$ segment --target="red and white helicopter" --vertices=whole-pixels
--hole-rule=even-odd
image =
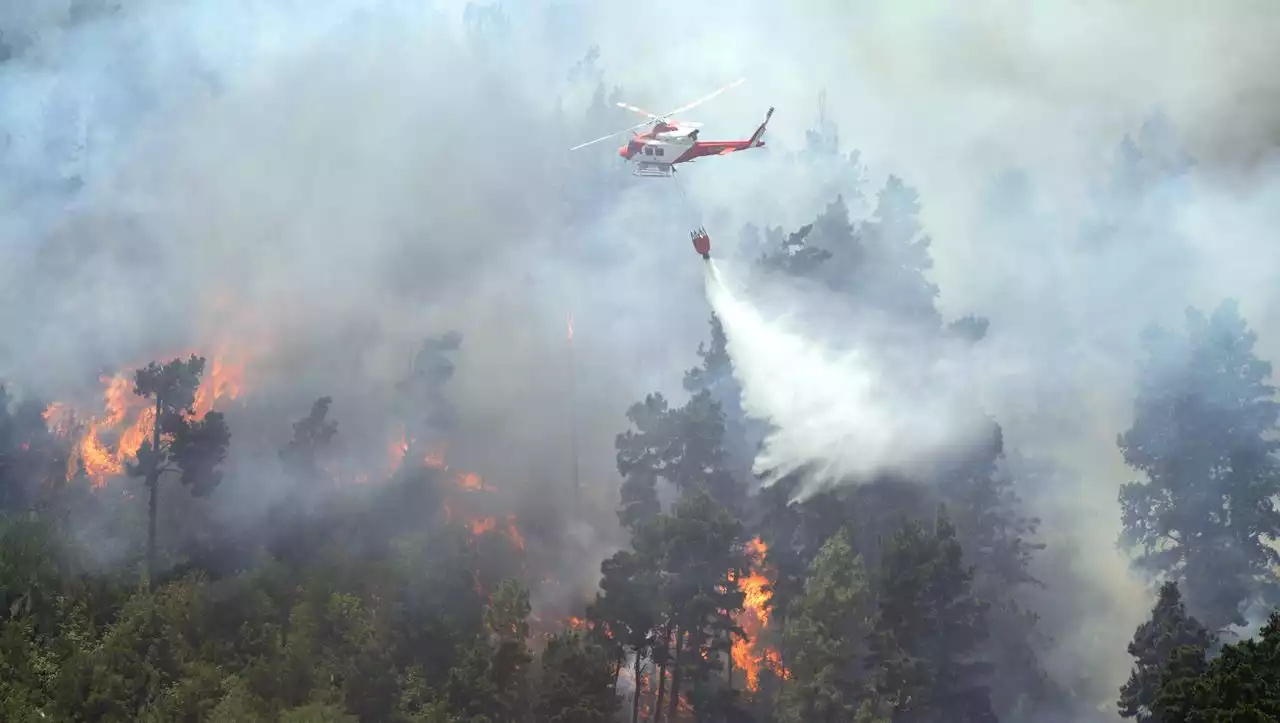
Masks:
[[[701,123],[671,120],[673,116],[691,109],[742,83],[746,79],[740,79],[697,100],[662,115],[657,115],[632,105],[619,102],[618,106],[648,117],[644,123],[593,140],[568,149],[573,151],[631,131],[635,136],[618,151],[618,156],[635,163],[632,175],[650,177],[672,177],[676,164],[689,162],[701,157],[717,156],[764,146],[763,136],[775,108],[770,107],[764,120],[747,140],[707,141],[697,140]],[[644,132],[635,132],[651,125],[651,129]]]

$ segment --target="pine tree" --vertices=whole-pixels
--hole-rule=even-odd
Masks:
[[[940,510],[932,532],[927,532],[914,522],[905,522],[884,551],[879,578],[878,614],[870,641],[871,653],[867,666],[878,675],[877,693],[880,700],[893,706],[895,723],[994,723],[997,719],[991,707],[990,693],[985,680],[992,666],[973,657],[987,637],[987,604],[972,596],[973,569],[963,565],[963,552],[945,510]]]
[[[1048,702],[1055,693],[1036,651],[1039,640],[1038,617],[1022,603],[1025,588],[1045,586],[1029,572],[1035,554],[1046,547],[1034,539],[1041,520],[1027,516],[1004,460],[1003,433],[999,425],[990,419],[988,436],[941,470],[940,486],[955,517],[958,537],[975,572],[973,587],[976,595],[990,604],[988,616],[992,634],[982,646],[983,656],[995,665],[995,678],[1002,682],[993,692],[993,705],[1002,718],[1018,710]]]
[[[537,723],[612,723],[618,707],[618,701],[613,689],[614,668],[606,651],[574,630],[551,637],[540,658],[540,666],[533,704],[533,720]]]
[[[850,545],[847,530],[842,530],[827,540],[811,564],[803,595],[792,604],[785,626],[784,643],[787,652],[791,679],[785,682],[776,707],[780,723],[839,723],[852,720],[867,700],[867,679],[860,669],[868,630],[873,613],[871,595],[861,560]]]
[[[617,646],[614,659],[621,662],[629,652],[632,659],[632,672],[637,688],[631,702],[630,720],[634,723],[638,721],[640,698],[638,687],[644,665],[657,641],[657,632],[661,607],[661,580],[657,557],[653,554],[655,545],[644,545],[644,536],[652,536],[651,528],[643,528],[636,533],[639,538],[633,544],[638,550],[621,550],[601,564],[602,577],[596,599],[588,610],[588,618],[602,625],[612,643]]]
[[[45,406],[33,400],[16,401],[0,384],[0,511],[26,511],[36,504],[42,484],[55,489],[60,488],[65,475],[67,451],[62,443],[51,433],[43,416]]]
[[[869,260],[859,279],[859,293],[867,304],[890,315],[897,320],[936,329],[942,322],[934,304],[940,289],[925,276],[934,265],[929,250],[931,238],[924,234],[919,218],[920,207],[918,193],[895,176],[890,176],[877,196],[877,204],[871,219],[860,228],[860,241]]]
[[[136,372],[134,394],[154,401],[152,438],[142,443],[136,454],[136,461],[128,466],[130,476],[143,478],[148,492],[148,524],[145,574],[148,586],[155,585],[157,546],[156,532],[158,511],[158,493],[160,480],[166,473],[179,472],[181,481],[197,497],[208,495],[220,483],[222,476],[219,467],[225,457],[230,435],[222,414],[210,411],[200,420],[190,419],[205,362],[203,358],[193,355],[187,360],[175,359],[163,365],[153,362]]]
[[[710,391],[705,390],[695,394],[674,415],[676,441],[666,468],[666,477],[679,489],[705,489],[716,503],[740,517],[746,503],[746,488],[730,471],[723,444],[725,429],[724,417],[718,403],[712,399]]]
[[[323,467],[337,433],[337,422],[327,419],[332,399],[326,396],[315,400],[309,414],[293,424],[294,435],[290,441],[277,452],[286,473],[293,480],[293,486],[280,502],[274,505],[267,515],[272,522],[268,549],[276,558],[300,565],[330,532],[323,524],[316,524],[316,518],[321,498],[313,493],[323,481],[336,482]]]
[[[1274,400],[1275,389],[1267,382],[1272,367],[1253,353],[1257,334],[1249,330],[1234,301],[1223,302],[1208,318],[1196,310],[1187,311],[1185,336],[1179,337],[1156,327],[1144,336],[1145,359],[1141,365],[1132,427],[1117,439],[1126,462],[1147,478],[1124,485],[1120,493],[1125,543],[1140,549],[1139,565],[1154,573],[1162,573],[1182,583],[1189,609],[1214,632],[1232,624],[1244,624],[1238,608],[1248,598],[1273,596],[1277,582],[1274,566],[1280,563],[1280,555],[1265,542],[1280,535],[1280,516],[1273,501],[1280,492],[1280,466],[1274,454],[1280,447],[1275,437],[1280,407]]]
[[[299,483],[311,485],[318,484],[322,478],[326,476],[322,466],[324,455],[332,443],[337,433],[337,423],[328,419],[328,414],[332,401],[332,397],[324,396],[314,402],[309,414],[293,424],[294,437],[277,453],[287,472]]]
[[[1202,661],[1212,642],[1212,635],[1193,617],[1188,615],[1177,584],[1168,581],[1162,585],[1150,619],[1138,627],[1128,648],[1128,653],[1135,658],[1135,665],[1128,680],[1120,690],[1119,709],[1121,717],[1134,718],[1140,723],[1165,723],[1178,719],[1167,719],[1158,715],[1154,708],[1171,661],[1180,648],[1189,647],[1197,652]],[[1185,664],[1185,651],[1178,656]]]
[[[733,365],[727,349],[727,339],[720,319],[713,313],[710,320],[710,343],[700,343],[697,353],[702,363],[686,371],[683,382],[684,389],[693,396],[706,391],[719,408],[723,419],[723,445],[725,461],[736,480],[746,479],[750,474],[756,452],[767,431],[767,426],[761,422],[747,417],[741,405],[741,386],[733,375]]]
[[[617,467],[623,481],[621,491],[621,506],[618,512],[620,521],[624,526],[633,530],[639,525],[656,518],[661,509],[657,500],[656,483],[666,473],[675,434],[673,415],[665,398],[660,393],[646,395],[645,400],[632,406],[626,413],[633,428],[618,435],[615,442]]]
[[[743,533],[740,522],[717,503],[705,489],[687,489],[669,516],[664,516],[662,567],[667,615],[666,626],[673,642],[673,657],[670,663],[671,681],[667,715],[669,721],[675,721],[681,694],[687,684],[705,683],[716,667],[712,654],[724,649],[730,635],[742,633],[731,620],[743,607],[743,593],[738,590],[735,581],[747,564],[738,545]]]
[[[1157,702],[1163,720],[1181,723],[1217,723],[1221,721],[1271,721],[1280,718],[1280,613],[1274,612],[1255,638],[1225,646],[1217,657],[1205,664],[1202,650],[1195,646],[1184,646],[1176,650],[1162,683]]]

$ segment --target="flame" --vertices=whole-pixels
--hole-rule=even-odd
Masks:
[[[472,473],[460,473],[457,478],[458,486],[468,490],[484,490],[484,481],[478,474]]]
[[[214,403],[224,398],[232,400],[238,399],[242,391],[245,361],[239,359],[229,363],[224,356],[220,355],[214,358],[202,379],[202,383],[197,390],[193,407],[195,417],[200,418],[212,410]]]
[[[409,445],[406,432],[403,426],[401,426],[399,437],[391,442],[388,452],[389,456],[389,464],[390,470],[393,474],[399,470],[409,450]]]
[[[472,518],[468,523],[472,536],[476,537],[497,531],[499,527],[498,519],[493,516]],[[519,551],[523,552],[525,548],[525,541],[516,523],[515,515],[508,515],[501,531]]]
[[[99,424],[91,421],[85,434],[78,444],[75,451],[94,487],[100,487],[104,485],[107,477],[119,474],[123,471],[123,467],[116,457],[98,437]]]
[[[104,404],[107,414],[102,423],[108,427],[114,427],[122,422],[128,411],[131,400],[138,399],[131,394],[132,390],[129,380],[124,374],[120,374],[104,380],[107,386],[104,392]]]
[[[498,523],[494,517],[485,517],[471,520],[469,524],[473,536],[479,536],[495,530]]]
[[[759,678],[762,667],[767,667],[783,678],[789,677],[778,652],[773,648],[761,644],[759,638],[769,622],[769,604],[772,596],[769,578],[765,573],[764,559],[768,546],[757,536],[747,543],[746,552],[750,562],[749,574],[738,579],[737,584],[744,597],[743,611],[735,617],[735,621],[744,631],[746,635],[733,641],[731,655],[735,667],[744,670],[747,688],[753,692],[759,690]]]
[[[134,458],[143,442],[149,439],[154,432],[155,416],[155,410],[152,406],[141,411],[135,423],[121,435],[117,452],[117,459],[122,462],[127,458]]]
[[[54,402],[41,414],[47,426],[54,435],[61,437],[69,437],[74,420],[74,414],[65,403]]]
[[[68,459],[66,474],[70,481],[82,465],[93,487],[102,487],[110,477],[123,473],[126,461],[135,458],[142,445],[154,432],[155,410],[150,401],[133,393],[134,369],[129,369],[111,376],[102,376],[102,413],[84,415],[86,421]],[[229,362],[220,356],[215,358],[196,391],[193,418],[201,418],[222,398],[238,399],[243,386],[244,361]],[[45,422],[55,434],[71,436],[75,415],[66,404],[56,402],[44,411]]]
[[[521,533],[516,525],[515,516],[508,516],[506,531],[506,535],[515,547],[521,552],[525,552],[525,541]]]

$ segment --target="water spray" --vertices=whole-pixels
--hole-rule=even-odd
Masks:
[[[805,476],[797,498],[805,498],[825,487],[868,480],[882,473],[924,474],[938,457],[965,444],[974,429],[972,408],[963,379],[929,358],[923,345],[914,356],[895,356],[867,337],[850,330],[847,338],[827,339],[828,332],[805,328],[805,315],[798,306],[785,316],[768,318],[734,282],[732,265],[722,269],[710,256],[710,240],[703,228],[691,234],[695,249],[705,259],[705,293],[725,332],[727,351],[742,392],[742,408],[748,416],[768,422],[771,427],[752,468],[766,486],[797,472]],[[787,296],[786,303],[799,303],[799,296]],[[841,302],[823,299],[820,307]]]

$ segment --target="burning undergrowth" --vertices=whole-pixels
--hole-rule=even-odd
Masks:
[[[213,411],[227,414],[232,434],[225,479],[212,499],[225,507],[229,496],[241,516],[230,519],[182,492],[177,484],[164,485],[160,531],[164,575],[171,580],[192,568],[227,576],[273,559],[305,566],[310,558],[342,559],[351,570],[386,564],[405,543],[420,549],[407,557],[429,567],[433,557],[456,560],[466,572],[458,582],[481,609],[505,579],[517,579],[529,592],[532,608],[528,618],[531,647],[538,648],[552,634],[569,628],[609,637],[590,617],[588,603],[596,593],[605,532],[591,529],[596,513],[580,508],[573,471],[549,472],[532,466],[524,479],[466,429],[467,406],[454,404],[449,387],[463,348],[460,334],[443,334],[425,340],[406,374],[379,390],[368,378],[337,390],[336,398],[313,398],[309,414],[282,372],[282,349],[222,343],[156,354],[157,361],[199,356],[206,361],[186,417],[197,422]],[[139,362],[97,376],[95,392],[56,401],[44,408],[43,422],[67,452],[54,481],[112,505],[118,527],[145,528],[146,496],[143,480],[129,475],[140,451],[155,433],[156,402],[135,393]],[[756,537],[743,544],[744,569],[726,571],[724,579],[743,595],[742,610],[730,614],[741,634],[714,656],[729,687],[755,695],[767,679],[788,677],[776,645],[770,607],[772,575],[765,544]],[[651,661],[641,667],[637,687],[634,660],[618,665],[621,688],[638,689],[641,708],[657,706],[656,668]],[[139,542],[116,549],[111,565],[137,559]],[[87,547],[107,546],[89,526],[76,534]],[[183,506],[181,527],[167,523],[165,509]],[[681,710],[693,705],[688,690],[676,702]],[[245,499],[257,504],[255,514],[244,516]]]
[[[391,392],[397,403],[376,424],[359,417],[348,432],[331,397],[317,399],[308,415],[293,422],[293,440],[286,439],[289,424],[270,382],[277,360],[230,345],[158,356],[159,361],[196,357],[206,360],[186,418],[199,422],[213,410],[230,415],[232,436],[226,478],[212,497],[258,497],[260,513],[223,520],[205,510],[201,526],[184,517],[186,529],[169,529],[161,522],[161,544],[171,552],[166,563],[177,574],[196,556],[231,557],[214,566],[233,570],[253,563],[255,543],[278,555],[303,556],[326,538],[339,538],[336,519],[357,510],[366,528],[353,538],[352,555],[366,554],[371,564],[394,536],[426,531],[452,536],[471,559],[474,592],[485,599],[503,579],[515,578],[528,588],[535,606],[530,619],[535,640],[569,626],[591,597],[579,571],[597,566],[593,553],[570,548],[565,517],[572,513],[559,498],[548,503],[525,481],[498,481],[459,460],[452,435],[458,414],[445,391],[462,337],[449,333],[427,340],[407,376]],[[135,393],[139,364],[98,376],[97,393],[47,404],[42,415],[50,436],[64,449],[59,470],[46,484],[88,491],[93,498],[146,511],[145,483],[129,473],[156,433],[157,401]],[[162,507],[193,504],[176,484],[163,483]],[[103,543],[83,539],[90,548]]]

